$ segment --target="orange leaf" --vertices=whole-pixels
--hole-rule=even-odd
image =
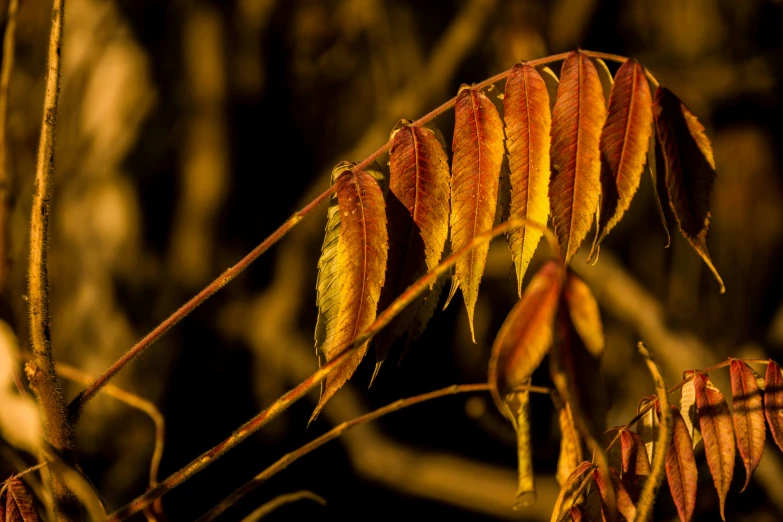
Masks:
[[[746,490],[753,472],[759,464],[763,454],[766,428],[765,428],[762,399],[755,372],[744,362],[732,359],[730,367],[731,381],[733,400],[733,419],[739,452],[744,464],[746,472],[746,478],[742,491]]]
[[[552,143],[551,150],[553,174],[549,191],[553,223],[565,262],[569,263],[578,250],[592,224],[597,209],[600,192],[600,159],[599,140],[606,117],[606,109],[602,86],[594,65],[586,55],[574,50],[563,63],[556,102],[553,113],[551,132]]]
[[[561,519],[561,513],[565,510],[570,510],[571,504],[577,499],[573,499],[573,495],[577,492],[578,488],[585,476],[593,470],[594,466],[589,461],[584,461],[574,469],[561,488],[552,513],[551,522],[555,522]]]
[[[620,435],[622,463],[622,480],[625,488],[629,493],[632,499],[638,500],[640,494],[644,483],[647,479],[651,471],[647,453],[643,440],[637,433],[626,430],[622,430]]]
[[[488,230],[494,225],[497,203],[500,171],[504,153],[504,138],[502,122],[495,106],[482,92],[464,87],[458,94],[455,107],[455,129],[454,133],[451,196],[452,204],[450,221],[452,251],[456,252],[479,234]],[[474,343],[473,318],[474,310],[489,248],[489,244],[476,248],[457,262],[447,305],[458,288],[462,290]]]
[[[382,292],[381,303],[388,304],[419,278],[436,267],[441,259],[448,232],[449,208],[449,175],[448,158],[438,137],[433,130],[423,127],[412,127],[406,124],[393,135],[390,153],[390,189],[387,199],[387,208],[389,243],[389,261],[385,284]],[[436,291],[425,292],[405,309],[385,328],[376,336],[375,343],[378,366],[385,360],[394,341],[404,334],[410,340],[419,335],[434,312],[441,289],[439,284]]]
[[[678,511],[681,521],[688,522],[692,517],[696,501],[697,485],[697,470],[691,438],[684,420],[678,409],[672,405],[671,407],[673,420],[672,441],[667,451],[666,458],[666,473],[670,491]]]
[[[550,174],[550,159],[549,155],[551,119],[549,101],[546,84],[536,69],[528,65],[516,65],[507,79],[504,96],[504,113],[509,161],[511,192],[511,217],[524,218],[546,226],[549,213],[548,189]],[[518,290],[520,297],[523,278],[543,234],[540,230],[523,227],[510,232],[508,239],[517,274]]]
[[[345,171],[337,181],[337,194],[341,221],[338,254],[343,283],[335,335],[324,344],[323,353],[327,362],[337,357],[345,347],[349,346],[360,332],[372,323],[376,317],[378,300],[385,275],[388,244],[385,209],[383,194],[375,179],[366,172]],[[310,420],[315,418],[328,400],[353,374],[367,351],[367,342],[327,378],[321,398]]]
[[[575,426],[573,416],[569,405],[563,402],[557,393],[552,393],[552,399],[558,412],[558,418],[561,434],[561,440],[560,451],[557,464],[556,477],[558,484],[563,485],[572,471],[576,468],[583,459],[582,446],[581,439]]]
[[[593,472],[593,478],[598,488],[602,502],[602,510],[604,513],[603,519],[608,520],[613,518],[611,514],[606,513],[607,507],[607,503],[608,488],[613,487],[616,494],[616,507],[620,515],[622,516],[620,520],[634,521],[636,514],[636,509],[633,500],[623,485],[616,470],[610,468],[611,476],[611,483],[605,480],[604,476],[597,467]]]
[[[513,409],[509,411],[507,395],[514,389],[527,382],[541,362],[551,346],[553,338],[553,325],[562,283],[562,270],[555,261],[549,261],[537,272],[525,289],[522,297],[512,309],[500,329],[492,348],[492,353],[489,363],[488,379],[494,399],[500,410],[513,421]]]
[[[783,371],[779,365],[770,359],[765,376],[765,383],[764,406],[766,418],[769,425],[772,436],[779,448],[783,451]]]
[[[666,170],[665,178],[671,207],[682,233],[705,262],[716,278],[723,294],[725,288],[721,278],[711,259],[706,241],[710,221],[709,201],[716,175],[712,146],[704,131],[704,127],[679,98],[666,88],[660,86],[656,91],[654,108],[655,122],[662,147]]]
[[[638,188],[647,155],[652,128],[652,99],[644,68],[634,60],[628,60],[619,69],[615,77],[611,92],[606,120],[600,138],[601,164],[601,189],[600,208],[596,236],[590,257],[597,253],[601,243],[609,232],[617,225],[629,207],[632,199]]]
[[[578,506],[572,506],[569,512],[572,522],[580,522],[583,520],[584,516],[582,511],[580,507]]]
[[[27,487],[17,476],[9,480],[7,484],[5,515],[4,520],[7,522],[36,522],[40,520],[38,512],[35,506],[34,499]]]
[[[726,496],[733,476],[735,451],[733,426],[729,410],[723,395],[712,383],[707,376],[696,374],[694,378],[699,418],[706,456],[707,460],[720,501],[721,516],[725,520],[724,509]]]

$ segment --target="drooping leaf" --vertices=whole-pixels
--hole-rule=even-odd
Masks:
[[[504,153],[504,137],[502,121],[493,103],[480,91],[462,87],[457,97],[455,108],[455,128],[452,146],[453,154],[451,192],[451,239],[452,251],[457,251],[479,234],[488,230],[493,226],[496,212],[500,171]],[[484,270],[489,244],[476,248],[457,262],[447,305],[458,288],[462,290],[474,343],[473,316],[479,286]]]
[[[534,478],[530,429],[529,390],[514,393],[514,400],[510,401],[516,409],[514,413],[514,424],[517,441],[518,475],[517,503],[515,507],[522,506],[530,506],[536,503],[536,492]]]
[[[504,114],[509,162],[511,189],[511,217],[529,219],[545,226],[549,215],[548,191],[550,174],[549,137],[551,122],[549,99],[545,82],[534,67],[518,64],[513,69],[506,83],[504,98]],[[511,232],[508,239],[517,274],[518,290],[521,297],[522,279],[544,232],[524,226]]]
[[[512,309],[500,329],[492,348],[492,354],[489,362],[488,379],[493,397],[500,410],[514,422],[513,417],[514,407],[509,410],[508,401],[513,398],[512,390],[525,384],[530,378],[534,370],[538,367],[551,346],[553,338],[553,323],[562,284],[562,270],[555,261],[551,261],[542,266],[525,289],[521,298]]]
[[[674,218],[670,218],[671,210],[665,177],[666,173],[665,162],[660,139],[658,135],[657,129],[654,125],[649,144],[646,167],[649,173],[653,186],[657,211],[666,235],[667,240],[665,248],[669,247],[671,243],[671,238],[669,230],[669,222]]]
[[[574,50],[563,63],[557,97],[552,117],[551,138],[552,178],[549,191],[553,224],[565,262],[569,263],[578,250],[592,224],[597,209],[600,192],[600,158],[599,143],[601,131],[606,118],[606,107],[600,81],[594,65],[589,58],[580,52]]]
[[[628,60],[618,70],[611,92],[606,121],[603,127],[600,140],[601,162],[601,195],[596,237],[590,257],[597,255],[601,243],[609,232],[617,225],[629,207],[632,199],[638,188],[647,155],[652,129],[652,99],[643,66],[634,60]]]
[[[684,420],[678,409],[672,405],[671,407],[673,420],[672,441],[667,451],[666,458],[666,473],[670,491],[682,522],[689,522],[693,514],[696,499],[698,475],[691,438]]]
[[[389,243],[389,259],[387,275],[381,297],[381,308],[385,307],[421,276],[435,268],[441,259],[448,232],[449,208],[449,173],[448,159],[441,143],[442,138],[436,130],[424,127],[412,127],[404,121],[402,126],[393,134],[390,152],[390,182],[387,204]],[[438,285],[437,294],[432,290],[424,293],[406,308],[385,328],[375,338],[376,354],[379,366],[386,358],[393,343],[401,337],[411,340],[418,336],[434,313],[441,287]]]
[[[624,487],[634,501],[638,500],[640,494],[644,483],[650,474],[650,464],[644,443],[639,435],[634,432],[626,430],[622,430],[620,440],[621,444],[622,458],[621,477]]]
[[[710,219],[709,202],[716,175],[712,146],[704,131],[704,127],[679,98],[663,86],[656,90],[654,109],[655,121],[662,147],[666,170],[666,183],[671,207],[680,229],[683,234],[713,273],[719,284],[721,293],[725,291],[723,283],[712,261],[706,242]]]
[[[769,425],[772,436],[778,447],[783,451],[783,371],[779,365],[770,359],[767,368],[765,378],[764,408],[767,421]]]
[[[763,454],[766,428],[763,413],[762,394],[759,388],[755,372],[744,362],[734,359],[730,363],[730,369],[733,403],[733,420],[739,452],[744,464],[746,472],[746,479],[741,491],[746,490],[753,472],[759,464]]]
[[[583,456],[581,439],[576,428],[571,411],[570,406],[561,399],[558,394],[552,393],[552,399],[558,414],[558,419],[561,435],[560,451],[557,464],[556,479],[559,485],[563,485],[571,473],[579,464],[583,460]]]
[[[24,483],[17,476],[8,481],[6,495],[5,517],[4,520],[8,522],[37,522],[40,520],[38,512],[35,506],[34,499],[32,494]]]
[[[698,410],[696,402],[695,383],[693,379],[690,379],[681,387],[680,411],[692,441],[694,450],[698,443],[702,440],[701,433],[698,422]],[[684,380],[696,373],[688,369],[688,371],[683,372],[683,380]]]
[[[366,172],[345,171],[337,180],[337,193],[341,223],[338,250],[338,260],[343,280],[336,331],[322,349],[327,363],[337,357],[376,317],[378,301],[386,270],[388,241],[383,193],[374,177]],[[352,375],[367,352],[366,343],[327,378],[321,398],[310,420],[315,418],[327,401]]]
[[[624,486],[616,470],[610,468],[611,476],[611,481],[607,481],[603,474],[597,467],[593,472],[593,479],[597,486],[602,502],[603,519],[608,520],[613,516],[606,512],[607,508],[606,500],[609,493],[608,488],[613,488],[616,496],[616,508],[621,516],[620,520],[625,520],[629,522],[634,521],[636,514],[636,509],[633,500]]]
[[[658,432],[660,428],[657,415],[656,415],[653,407],[647,411],[641,419],[636,423],[636,432],[643,442],[645,446],[646,452],[649,462],[653,462],[654,444],[658,437]],[[640,400],[637,409],[637,415],[652,402],[656,400],[656,396],[648,396]]]
[[[700,426],[704,443],[706,457],[720,501],[721,516],[725,520],[724,509],[726,496],[733,476],[735,451],[734,432],[728,406],[722,393],[715,387],[707,376],[698,374],[694,378]]]
[[[573,498],[584,478],[591,473],[595,466],[585,460],[574,469],[561,488],[552,513],[551,522],[556,522],[562,518],[564,512],[569,513],[572,505],[576,499]]]

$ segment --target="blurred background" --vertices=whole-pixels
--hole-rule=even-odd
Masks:
[[[519,61],[581,48],[636,57],[685,102],[708,128],[718,165],[709,244],[728,291],[722,296],[703,263],[674,229],[668,250],[647,176],[623,222],[610,235],[594,268],[579,257],[573,264],[595,292],[602,309],[608,343],[603,375],[611,398],[609,426],[626,423],[653,387],[634,345],[642,339],[653,349],[670,385],[679,381],[682,370],[707,367],[731,356],[783,358],[783,178],[780,167],[783,6],[779,1],[687,0],[473,0],[426,2],[410,0],[67,0],[50,253],[53,346],[57,360],[95,375],[327,186],[331,167],[341,160],[360,161],[385,142],[399,118],[415,119],[456,94],[459,84],[477,82]],[[327,499],[326,507],[305,501],[279,509],[269,520],[315,517],[381,520],[422,515],[459,520],[548,520],[557,492],[554,474],[559,447],[557,421],[548,398],[533,397],[533,444],[540,501],[532,508],[515,512],[516,452],[513,431],[486,395],[452,397],[410,408],[355,430],[292,465],[238,504],[224,519],[237,520],[268,499],[306,488]],[[324,205],[239,277],[171,331],[116,379],[116,384],[157,404],[167,421],[161,478],[182,467],[317,368],[312,338],[316,320],[315,281],[326,213]],[[517,295],[507,243],[499,238],[491,249],[475,317],[477,345],[472,344],[461,298],[436,316],[399,366],[387,364],[369,391],[373,352],[308,430],[305,424],[318,398],[315,392],[215,464],[162,499],[170,520],[193,520],[275,460],[341,422],[401,398],[453,384],[485,381],[491,342]],[[31,195],[43,100],[51,3],[44,0],[23,0],[18,17],[16,63],[10,83],[8,134],[13,207],[9,228],[12,265],[5,315],[27,347],[25,280]],[[145,490],[155,429],[146,416],[103,394],[87,407],[77,431],[80,463],[113,511]],[[780,520],[783,516],[783,455],[770,444],[748,491],[738,495],[745,474],[739,461],[726,509],[729,520]],[[701,451],[696,520],[717,520],[718,500]],[[656,520],[677,520],[674,506],[664,486],[655,513]],[[436,120],[450,148],[453,113]],[[716,374],[717,386],[729,394],[728,372]],[[14,470],[6,452],[0,456],[3,477]],[[0,1],[0,23],[6,24],[7,1]],[[534,379],[546,385],[546,368]],[[81,387],[67,384],[70,399]],[[542,246],[534,266],[548,254]]]

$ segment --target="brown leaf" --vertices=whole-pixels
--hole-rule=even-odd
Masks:
[[[563,485],[571,473],[579,464],[583,459],[582,444],[581,439],[575,426],[573,416],[569,405],[561,400],[558,394],[552,393],[552,399],[558,414],[558,418],[561,434],[561,438],[560,451],[557,464],[556,477],[558,484]]]
[[[762,458],[766,431],[763,412],[762,395],[757,382],[757,375],[746,363],[732,358],[730,366],[731,381],[733,401],[733,420],[739,452],[744,464],[746,472],[746,479],[741,491],[746,490],[753,472]]]
[[[36,522],[40,520],[38,512],[35,506],[34,497],[25,484],[17,476],[9,480],[7,484],[5,515],[4,521],[9,522]]]
[[[716,176],[712,146],[704,131],[704,127],[685,105],[670,91],[662,86],[656,90],[654,110],[655,122],[662,147],[666,170],[666,183],[671,207],[682,233],[711,270],[719,283],[721,293],[725,292],[725,287],[711,259],[706,241],[710,217],[709,205],[712,189]]]
[[[509,394],[516,388],[525,384],[530,378],[533,372],[540,364],[552,344],[554,319],[562,284],[562,270],[555,261],[549,261],[537,272],[525,289],[522,297],[512,309],[500,329],[492,348],[492,354],[489,362],[488,379],[494,399],[500,410],[513,421],[513,407],[510,412],[507,403]]]
[[[638,500],[640,494],[644,483],[650,474],[650,464],[644,443],[639,435],[633,432],[623,429],[620,436],[622,461],[621,473],[623,485],[631,497],[634,501]]]
[[[551,118],[546,84],[536,69],[528,65],[518,65],[513,68],[506,82],[504,98],[504,114],[509,162],[511,189],[511,216],[546,225],[549,214],[548,192],[550,173],[550,159],[549,154]],[[523,278],[543,234],[541,230],[522,227],[511,232],[508,239],[517,274],[518,290],[520,297]]]
[[[323,352],[327,363],[338,356],[376,317],[378,300],[385,275],[388,244],[385,209],[383,194],[375,179],[369,173],[345,171],[337,181],[337,193],[341,223],[338,253],[339,266],[343,272],[343,285],[335,335],[324,345]],[[311,418],[314,419],[331,396],[351,377],[367,351],[367,342],[327,378],[322,396]]]
[[[521,506],[526,507],[536,503],[536,494],[533,467],[530,429],[529,390],[514,393],[514,400],[507,403],[515,405],[514,424],[517,440],[518,476],[517,503],[514,508]]]
[[[773,438],[779,448],[783,451],[783,371],[779,365],[770,359],[765,376],[765,384],[764,403],[765,415]]]
[[[721,392],[715,387],[707,376],[696,374],[694,377],[699,419],[707,460],[720,501],[721,516],[725,520],[724,509],[726,496],[733,476],[735,451],[734,433],[729,409]]]
[[[552,513],[551,522],[556,522],[561,519],[564,511],[570,512],[571,505],[576,500],[572,497],[578,490],[581,483],[587,474],[592,472],[594,467],[589,461],[584,461],[575,468],[565,482],[561,488]]]
[[[496,211],[500,171],[504,153],[504,138],[502,122],[495,106],[482,92],[464,87],[458,94],[455,107],[455,129],[452,147],[453,152],[451,196],[452,205],[450,220],[452,252],[456,252],[479,234],[493,227]],[[484,270],[489,245],[485,244],[473,250],[457,262],[447,305],[458,288],[462,290],[474,343],[473,316],[479,286]]]
[[[553,223],[565,262],[569,263],[578,250],[592,224],[597,209],[600,192],[600,156],[599,143],[601,131],[606,118],[606,108],[600,80],[593,64],[588,57],[578,51],[573,51],[563,63],[557,97],[552,119],[551,136],[552,140],[551,151],[553,174],[549,191]]]
[[[432,128],[414,127],[405,124],[393,134],[390,156],[390,183],[387,204],[389,243],[389,259],[387,275],[381,297],[381,309],[390,303],[417,279],[435,268],[440,262],[448,232],[449,208],[449,174],[448,159],[438,136]],[[441,287],[436,291],[424,292],[375,337],[377,369],[386,358],[393,343],[403,335],[410,340],[418,336],[434,313]]]
[[[616,494],[616,508],[621,516],[620,520],[625,520],[630,522],[634,521],[636,514],[636,509],[633,500],[624,486],[616,470],[610,468],[611,476],[611,484],[606,480],[603,474],[597,467],[593,472],[593,478],[598,488],[602,502],[602,512],[607,510],[607,503],[608,488],[613,487]],[[605,512],[603,518],[607,520],[611,519],[612,515]]]
[[[646,159],[652,130],[652,99],[644,68],[634,60],[628,60],[618,70],[611,92],[606,121],[603,127],[600,140],[601,162],[601,195],[596,236],[590,256],[597,255],[601,243],[609,232],[617,225],[629,207],[632,199],[638,188]]]
[[[689,522],[692,517],[696,501],[697,485],[698,476],[691,438],[684,420],[678,409],[672,405],[671,407],[673,420],[672,441],[667,451],[666,458],[666,471],[669,488],[680,518],[684,522]]]

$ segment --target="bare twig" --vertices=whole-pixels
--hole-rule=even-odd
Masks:
[[[327,504],[323,498],[307,490],[281,495],[265,503],[243,519],[242,522],[256,522],[277,509],[287,504],[307,499],[318,503],[323,506]]]
[[[339,425],[319,437],[282,457],[251,480],[236,490],[207,513],[200,518],[198,522],[208,522],[213,520],[233,505],[243,497],[277,473],[288,467],[290,464],[360,424],[372,421],[390,413],[430,400],[460,393],[470,393],[488,391],[490,385],[482,383],[470,385],[456,385],[416,396],[402,399],[369,413],[360,416]]]

